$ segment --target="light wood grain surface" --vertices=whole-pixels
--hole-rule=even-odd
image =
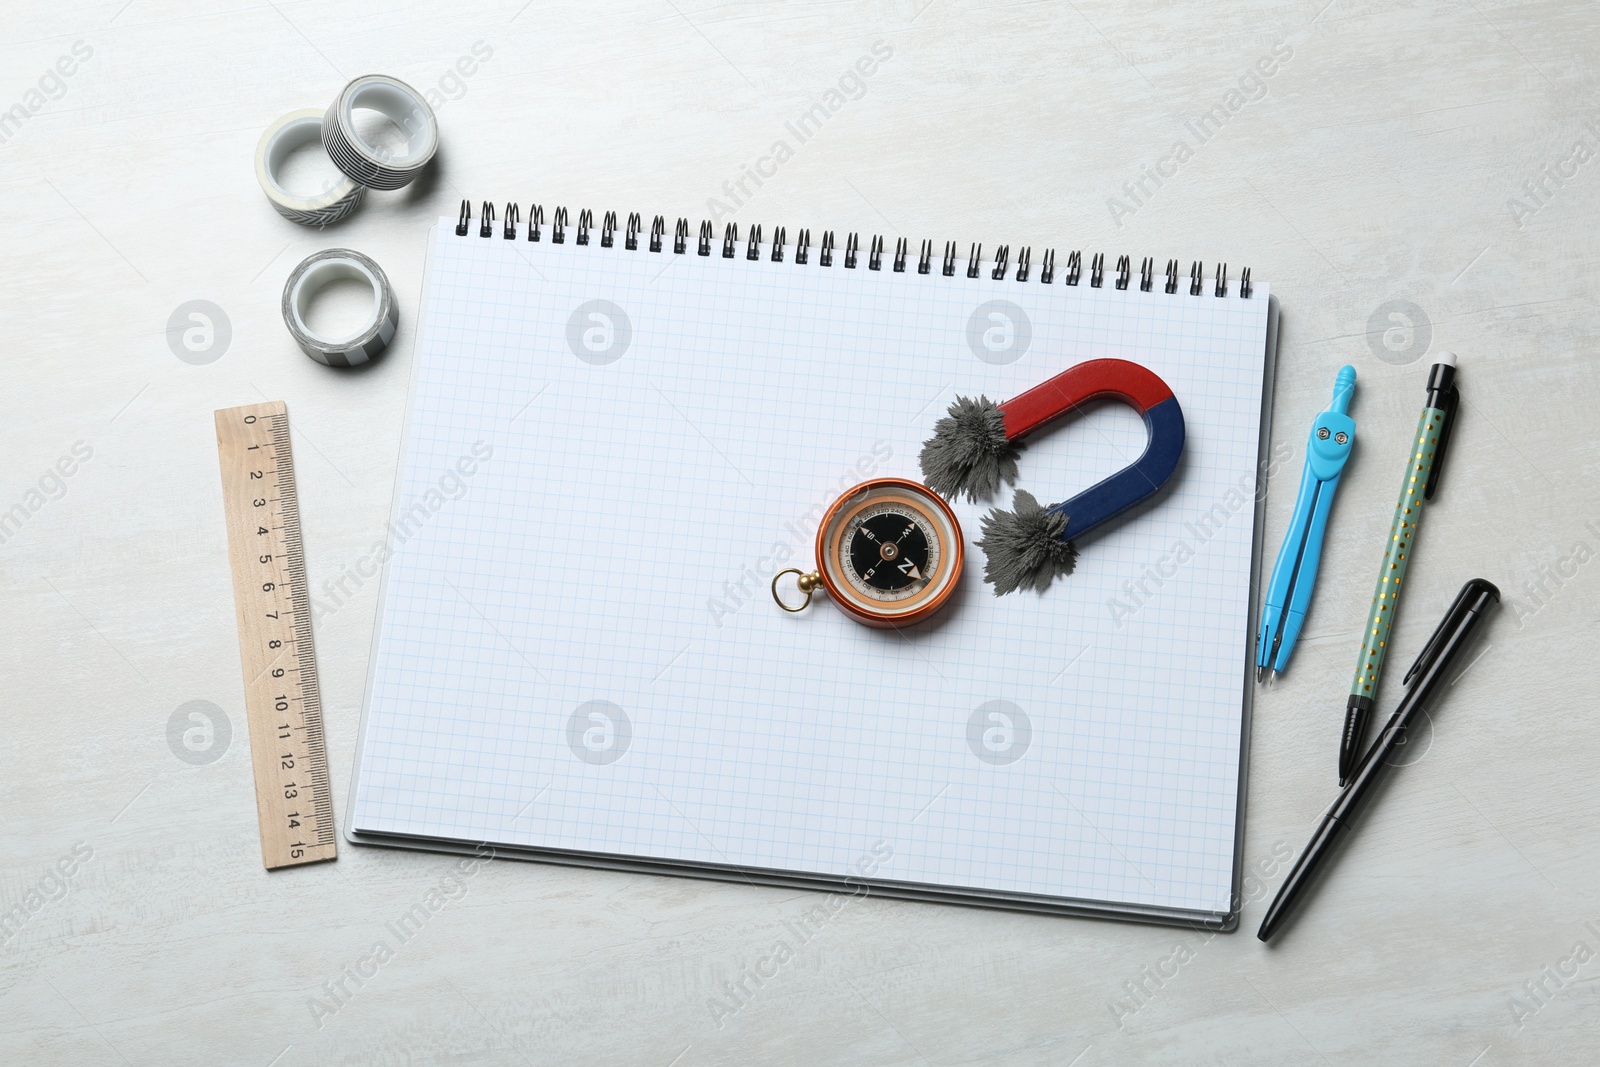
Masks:
[[[7,368],[0,396],[0,585],[8,615],[0,669],[9,756],[0,783],[0,1060],[8,1064],[1078,1064],[1588,1064],[1600,1057],[1600,849],[1595,830],[1600,532],[1595,211],[1600,202],[1600,6],[1579,2],[1193,2],[773,4],[501,2],[470,5],[29,0],[6,7],[0,60],[0,320]],[[310,576],[325,610],[316,628],[336,800],[348,783],[378,585],[364,559],[387,521],[428,225],[466,196],[700,218],[782,139],[794,150],[734,211],[738,222],[1147,255],[1254,266],[1283,302],[1276,438],[1294,450],[1268,497],[1269,552],[1286,527],[1306,431],[1342,362],[1357,365],[1359,440],[1332,521],[1320,589],[1292,673],[1258,701],[1251,748],[1243,930],[1231,936],[866,899],[833,916],[769,978],[749,975],[819,898],[800,892],[351,847],[334,863],[270,873],[261,870],[211,411],[283,398],[292,412]],[[1269,949],[1251,936],[1272,890],[1332,793],[1338,724],[1428,360],[1456,350],[1466,401],[1451,464],[1421,536],[1395,654],[1416,649],[1462,580],[1481,573],[1507,593],[1487,650],[1434,713],[1433,726],[1296,926]],[[438,93],[443,144],[432,174],[323,233],[284,222],[258,191],[250,158],[266,124],[376,70]],[[282,282],[303,256],[339,244],[371,254],[396,283],[402,327],[386,358],[366,371],[336,372],[299,354],[278,317]],[[833,88],[841,104],[804,144],[785,127]],[[214,334],[182,340],[191,301],[210,301]],[[868,77],[848,75],[878,41],[893,51]]]

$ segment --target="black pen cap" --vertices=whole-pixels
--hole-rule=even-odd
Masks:
[[[1442,352],[1430,368],[1427,384],[1429,406],[1443,406],[1433,401],[1440,398],[1453,387],[1456,373],[1457,358],[1454,352]]]
[[[1430,369],[1427,385],[1426,407],[1443,410],[1443,421],[1438,438],[1432,463],[1424,487],[1424,499],[1431,501],[1435,494],[1458,413],[1459,391],[1455,383],[1456,371],[1456,355],[1452,352],[1442,353]]]
[[[1474,578],[1465,583],[1415,661],[1405,675],[1403,684],[1409,685],[1414,677],[1426,671],[1451,635],[1459,630],[1469,614],[1480,612],[1500,601],[1500,591],[1494,584],[1483,578]]]

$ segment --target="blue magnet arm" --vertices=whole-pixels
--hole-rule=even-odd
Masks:
[[[1184,418],[1177,397],[1169,397],[1142,413],[1148,436],[1146,450],[1136,462],[1066,501],[1051,507],[1049,512],[1068,515],[1068,524],[1060,539],[1072,542],[1154,495],[1174,473],[1181,459],[1186,434]]]

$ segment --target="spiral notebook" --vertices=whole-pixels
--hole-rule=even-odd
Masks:
[[[1276,318],[1266,285],[1214,268],[1010,248],[736,228],[603,216],[465,208],[433,230],[347,829],[356,843],[471,850],[555,862],[1070,914],[1101,914],[1229,928],[1235,922],[1248,730],[1252,594]],[[983,582],[978,503],[954,502],[969,559],[959,590],[934,619],[899,631],[865,628],[824,600],[789,615],[768,594],[779,569],[811,569],[818,517],[846,488],[874,476],[919,479],[917,452],[956,395],[1010,398],[1072,364],[1106,355],[1142,362],[1173,386],[1189,424],[1185,458],[1168,490],[1079,546],[1076,571],[1044,592],[995,597]],[[1132,412],[1110,403],[1063,422],[1028,445],[1018,484],[1045,501],[1064,499],[1139,457],[1146,431]]]

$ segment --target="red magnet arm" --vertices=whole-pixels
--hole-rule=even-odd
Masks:
[[[1158,404],[1173,397],[1172,391],[1161,378],[1143,366],[1126,360],[1103,358],[1077,364],[1001,405],[1006,437],[1013,440],[1040,428],[1091,400],[1112,396],[1126,402],[1142,415]]]

